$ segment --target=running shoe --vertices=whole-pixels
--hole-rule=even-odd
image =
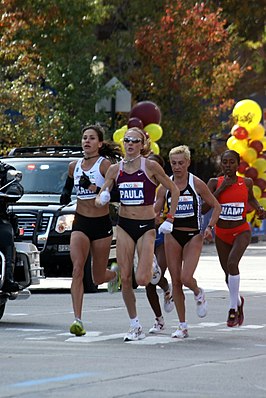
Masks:
[[[145,338],[145,334],[142,331],[142,327],[141,326],[134,328],[130,328],[126,335],[124,336],[124,340],[125,342],[130,341],[137,341]]]
[[[150,283],[154,285],[155,285],[160,281],[161,275],[161,269],[157,261],[157,259],[155,255],[154,254],[153,263],[153,271],[152,269],[153,274]]]
[[[240,327],[243,323],[244,319],[244,314],[243,310],[244,304],[244,297],[240,296],[241,301],[241,305],[239,306],[238,307],[238,323]]]
[[[194,294],[194,297],[197,305],[196,309],[197,311],[197,315],[201,318],[205,317],[207,314],[207,301],[205,297],[205,293],[203,289],[200,289],[201,293],[199,297],[200,298],[196,298]]]
[[[239,322],[238,311],[237,311],[234,309],[230,309],[229,312],[227,322],[227,326],[229,327],[233,327],[238,326]]]
[[[75,334],[77,336],[82,336],[86,334],[86,330],[84,329],[83,324],[80,320],[76,320],[71,324],[70,328],[70,332],[71,334]]]
[[[108,288],[108,292],[111,294],[118,292],[121,285],[121,280],[120,271],[118,266],[117,263],[112,263],[111,266],[111,271],[115,271],[116,272],[116,276],[113,280],[109,281],[107,286]]]
[[[160,321],[160,323],[157,318],[155,318],[155,322],[153,326],[149,331],[150,334],[155,334],[159,333],[166,328],[164,326],[164,321]]]
[[[171,337],[174,338],[180,339],[187,338],[189,336],[188,333],[188,329],[186,328],[181,328],[179,325],[179,327],[176,331],[171,334]]]
[[[174,308],[175,307],[171,292],[169,289],[168,291],[164,293],[164,310],[166,313],[170,313]]]

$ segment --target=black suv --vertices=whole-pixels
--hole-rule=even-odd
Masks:
[[[37,147],[15,148],[2,160],[11,165],[24,174],[21,182],[24,188],[24,196],[14,205],[9,209],[17,215],[21,240],[30,241],[36,245],[40,252],[41,265],[44,269],[45,276],[50,277],[67,277],[71,276],[72,268],[69,251],[70,236],[76,205],[76,197],[73,190],[72,201],[69,205],[64,206],[60,205],[60,197],[68,172],[68,164],[72,161],[83,156],[82,148],[74,146],[43,146]],[[90,257],[85,268],[84,287],[87,292],[97,289],[92,282],[90,268]],[[115,238],[114,236],[109,259],[110,263],[115,260],[116,256],[115,245]],[[111,203],[111,212],[114,226],[116,222],[116,206]]]

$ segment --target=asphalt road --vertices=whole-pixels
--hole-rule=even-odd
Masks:
[[[118,398],[122,397],[153,398],[192,397],[198,398],[243,397],[266,397],[266,245],[264,241],[249,247],[241,263],[241,291],[245,298],[245,321],[242,327],[230,329],[226,325],[228,306],[228,294],[225,288],[224,280],[213,245],[205,246],[196,275],[201,285],[207,292],[209,308],[207,318],[199,319],[196,314],[193,295],[186,289],[187,317],[189,325],[189,338],[182,340],[173,340],[170,336],[177,326],[177,317],[174,311],[169,314],[165,314],[166,328],[161,335],[153,336],[149,335],[142,341],[123,343],[123,337],[128,328],[128,319],[121,293],[110,295],[106,292],[106,286],[101,286],[98,293],[85,295],[84,303],[83,318],[87,334],[82,337],[73,337],[68,331],[73,315],[69,290],[70,280],[46,280],[38,287],[32,287],[32,294],[29,300],[9,302],[0,324],[0,397],[59,397],[67,397]],[[136,294],[139,317],[145,332],[152,326],[154,318],[146,298],[144,288],[138,288]]]

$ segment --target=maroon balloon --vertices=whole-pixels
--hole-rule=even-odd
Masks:
[[[241,161],[238,167],[238,172],[242,174],[246,171],[245,170],[249,167],[249,164],[245,161]]]
[[[258,172],[256,168],[254,167],[250,167],[244,171],[246,172],[244,173],[246,177],[251,178],[254,180],[257,179],[258,175]]]
[[[160,124],[161,118],[161,113],[159,107],[154,103],[150,101],[143,101],[138,103],[132,108],[132,109],[129,116],[131,118],[135,117],[141,120],[143,124],[144,127],[152,123],[156,124]]]
[[[254,185],[257,185],[262,191],[263,192],[266,188],[266,180],[265,180],[262,178],[258,178],[254,180]]]
[[[233,137],[234,135],[236,139],[242,140],[247,138],[248,136],[248,131],[243,127],[240,126],[236,128],[233,132]]]
[[[142,122],[139,118],[135,117],[131,117],[128,122],[128,128],[137,127],[141,129],[143,129],[143,127],[144,127]]]
[[[262,151],[263,147],[263,146],[262,142],[258,140],[255,140],[249,143],[249,147],[250,147],[256,150],[258,154],[259,153]]]

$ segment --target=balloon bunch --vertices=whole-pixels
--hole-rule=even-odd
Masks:
[[[254,195],[262,207],[266,208],[266,141],[265,130],[263,126],[260,122],[262,115],[262,111],[260,107],[255,101],[246,99],[238,102],[235,106],[232,114],[235,124],[231,130],[231,135],[227,141],[227,147],[239,153],[241,160],[238,170],[238,175],[252,178],[254,183],[253,188]],[[253,226],[259,227],[261,223],[255,216],[255,210],[250,208],[248,214],[247,220],[252,223]]]
[[[129,119],[127,124],[116,130],[113,135],[113,141],[120,144],[124,153],[123,142],[124,135],[128,128],[137,127],[143,130],[151,142],[150,146],[153,153],[158,154],[160,153],[160,149],[157,141],[162,137],[163,133],[162,127],[160,125],[161,117],[161,113],[159,107],[154,103],[150,101],[143,101],[136,104],[132,109],[129,115]]]

